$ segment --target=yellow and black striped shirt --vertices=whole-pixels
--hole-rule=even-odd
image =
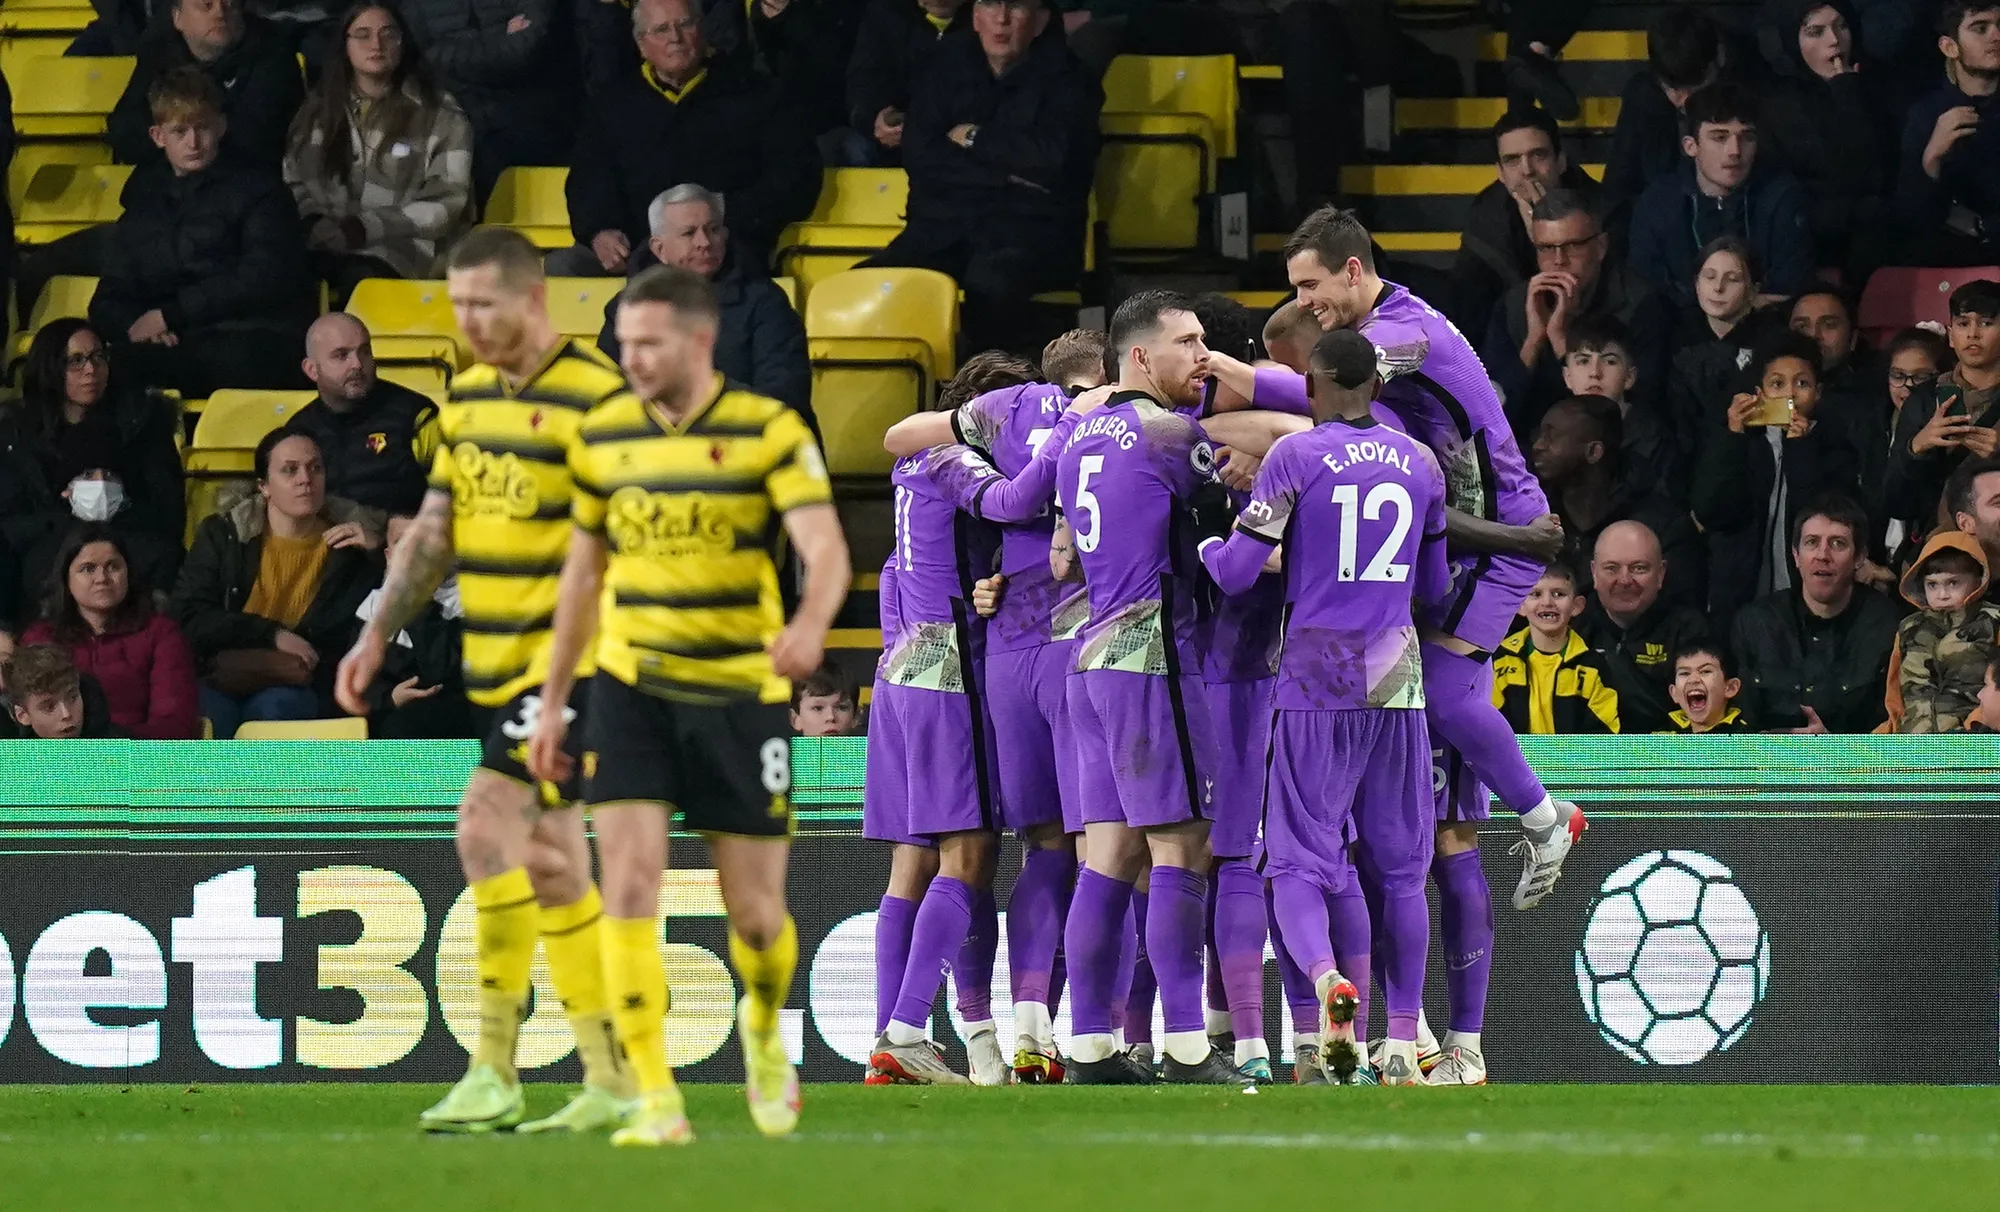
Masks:
[[[647,693],[701,703],[754,695],[766,703],[787,701],[790,683],[774,674],[765,648],[784,624],[773,552],[784,513],[797,507],[831,502],[830,483],[818,448],[799,414],[774,400],[728,384],[717,374],[707,401],[683,423],[673,427],[629,393],[590,415],[572,452],[575,525],[607,540],[606,609],[600,623],[598,657],[601,670]]]
[[[545,680],[560,573],[571,532],[570,454],[587,412],[607,401],[631,397],[620,371],[603,355],[564,339],[518,387],[510,390],[496,368],[481,364],[455,377],[439,419],[441,437],[430,479],[431,488],[452,493],[459,592],[464,612],[463,657],[468,698],[483,706],[498,706]],[[594,670],[594,660],[586,653],[578,676]]]

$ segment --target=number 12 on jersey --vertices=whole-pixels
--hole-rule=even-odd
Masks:
[[[1386,510],[1394,514],[1387,533],[1358,578],[1362,582],[1407,582],[1412,565],[1395,561],[1411,529],[1413,502],[1406,486],[1393,481],[1377,483],[1362,500],[1358,485],[1350,483],[1337,484],[1332,490],[1331,501],[1340,511],[1338,534],[1338,581],[1356,582],[1356,563],[1360,521],[1381,522]]]

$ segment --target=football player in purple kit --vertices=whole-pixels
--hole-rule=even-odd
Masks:
[[[1445,480],[1429,447],[1374,420],[1369,407],[1379,386],[1374,348],[1361,335],[1340,329],[1322,337],[1312,355],[1313,430],[1277,441],[1259,471],[1250,501],[1229,538],[1203,541],[1202,562],[1225,593],[1244,593],[1257,581],[1274,547],[1282,544],[1286,612],[1257,850],[1257,867],[1271,878],[1284,942],[1314,981],[1319,1000],[1322,1056],[1330,1077],[1350,1082],[1363,1061],[1353,1033],[1359,992],[1335,966],[1326,901],[1347,887],[1350,818],[1359,863],[1381,892],[1388,1036],[1382,1067],[1383,1084],[1421,1084],[1415,1041],[1430,928],[1424,890],[1435,828],[1422,668],[1412,602],[1440,603],[1452,584],[1445,552]]]
[[[1104,407],[1077,424],[1061,451],[1056,486],[1085,578],[1091,618],[1080,634],[1067,695],[1071,729],[1079,754],[1105,757],[1080,763],[1086,846],[1065,931],[1074,1030],[1069,1078],[1075,1084],[1144,1084],[1154,1075],[1116,1050],[1111,1011],[1115,971],[1135,879],[1151,863],[1145,947],[1158,983],[1165,1026],[1162,1077],[1171,1082],[1240,1085],[1252,1080],[1213,1052],[1204,1028],[1203,953],[1215,741],[1194,644],[1193,580],[1198,573],[1185,506],[1197,487],[1213,477],[1214,453],[1199,423],[1178,410],[1198,407],[1205,389],[1207,350],[1189,300],[1171,291],[1143,291],[1127,299],[1113,316],[1109,341],[1119,361],[1118,386]]]
[[[1526,465],[1486,370],[1456,327],[1430,306],[1375,272],[1370,235],[1352,213],[1325,206],[1305,219],[1285,246],[1286,269],[1299,303],[1316,317],[1323,332],[1352,327],[1374,345],[1383,381],[1379,397],[1412,436],[1431,449],[1446,478],[1449,539],[1455,562],[1452,592],[1423,621],[1423,669],[1426,715],[1431,733],[1463,759],[1472,774],[1521,817],[1523,871],[1512,900],[1517,909],[1533,908],[1553,889],[1565,857],[1586,826],[1576,805],[1553,800],[1522,756],[1515,735],[1490,700],[1490,658],[1543,567],[1560,552],[1561,530],[1548,516],[1547,501]],[[1478,1036],[1492,951],[1491,895],[1477,857],[1477,823],[1488,813],[1484,794],[1439,797],[1435,863],[1453,1005],[1444,1063],[1433,1074],[1438,1084],[1482,1084],[1486,1070]]]

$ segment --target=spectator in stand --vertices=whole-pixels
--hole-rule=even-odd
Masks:
[[[193,654],[174,621],[156,607],[150,588],[133,574],[117,533],[99,522],[75,528],[62,545],[49,583],[43,618],[23,635],[25,645],[51,643],[67,647],[81,671],[95,679],[104,691],[113,724],[126,735],[145,740],[190,740],[201,735]]]
[[[1600,396],[1577,396],[1560,402],[1545,414],[1529,451],[1533,466],[1568,541],[1578,552],[1593,551],[1601,534],[1610,526],[1632,519],[1645,524],[1661,543],[1669,573],[1664,589],[1670,601],[1697,605],[1703,598],[1700,541],[1685,511],[1655,489],[1649,475],[1623,465],[1621,451],[1622,426],[1615,403]]]
[[[1709,536],[1710,610],[1721,626],[1758,595],[1791,589],[1793,581],[1787,538],[1793,531],[1799,511],[1826,495],[1858,496],[1861,458],[1840,426],[1820,423],[1819,349],[1811,340],[1789,331],[1774,338],[1757,356],[1758,388],[1734,397],[1720,426],[1711,426],[1695,469],[1690,500],[1693,516]]]
[[[368,329],[354,316],[337,312],[322,317],[307,331],[303,371],[318,389],[318,398],[288,418],[286,429],[312,437],[323,462],[327,494],[392,516],[414,516],[427,490],[428,477],[439,442],[438,407],[430,398],[378,376]]]
[[[745,3],[716,4],[709,7],[703,23],[718,58],[729,58],[764,78],[780,82],[794,103],[795,117],[805,134],[819,139],[823,148],[840,149],[847,124],[846,81],[862,17],[861,4],[853,0],[749,0]]]
[[[1591,566],[1595,595],[1576,623],[1577,630],[1602,659],[1606,681],[1618,692],[1621,734],[1644,734],[1668,729],[1673,705],[1668,689],[1673,677],[1671,654],[1690,642],[1707,638],[1710,626],[1702,613],[1661,599],[1667,568],[1657,537],[1645,524],[1629,520],[1611,524],[1598,537]]]
[[[1957,364],[1924,387],[1912,389],[1898,416],[1883,483],[1884,506],[1889,516],[1918,520],[1927,526],[1936,513],[1940,495],[1953,468],[1967,457],[1988,458],[2000,447],[2000,283],[1978,279],[1960,286],[1950,297],[1948,339]]]
[[[1492,315],[1481,350],[1484,364],[1501,390],[1518,439],[1525,447],[1547,407],[1568,394],[1563,385],[1563,362],[1569,352],[1569,325],[1586,314],[1600,313],[1617,317],[1635,337],[1631,352],[1638,375],[1637,392],[1647,402],[1664,385],[1672,314],[1665,300],[1627,266],[1609,260],[1609,242],[1600,219],[1580,193],[1555,188],[1533,207],[1531,231],[1539,272],[1509,289]]]
[[[309,259],[315,276],[330,284],[333,307],[343,307],[354,285],[364,278],[430,277],[438,252],[471,220],[472,128],[462,109],[434,85],[397,10],[377,0],[360,0],[338,22],[345,54],[334,55],[293,123],[283,167],[304,223]]]
[[[1990,0],[1950,0],[1938,14],[1939,47],[1945,58],[1945,81],[1910,109],[1903,133],[1895,204],[1905,240],[1904,254],[1912,263],[1926,265],[1985,265],[2000,260],[2000,109],[1994,102],[2000,91],[2000,4]]]
[[[277,173],[217,159],[225,126],[215,85],[203,72],[183,67],[160,77],[153,87],[154,141],[168,153],[162,161],[137,167],[127,183],[90,311],[94,325],[113,336],[114,367],[142,384],[178,389],[185,398],[204,398],[220,387],[290,388],[300,383],[295,351],[315,310],[296,206]]]
[[[847,74],[848,121],[852,132],[842,145],[841,163],[853,166],[900,166],[903,131],[914,82],[930,61],[945,36],[970,27],[971,0],[870,0],[861,20]]]
[[[4,670],[7,663],[12,658],[17,646],[16,637],[10,622],[0,622],[0,696],[6,693],[6,684],[4,676]]]
[[[23,399],[0,415],[0,538],[17,556],[22,602],[41,596],[64,536],[78,521],[107,523],[119,536],[136,575],[148,584],[170,583],[181,560],[185,514],[183,476],[176,440],[180,409],[151,392],[120,383],[115,391],[105,346],[88,320],[63,317],[43,325],[30,344],[22,379]]]
[[[1747,713],[1760,728],[1815,733],[1867,733],[1885,720],[1884,692],[1899,619],[1897,607],[1884,595],[1861,585],[1857,579],[1869,534],[1867,514],[1851,499],[1835,497],[1821,500],[1799,514],[1791,533],[1791,556],[1796,569],[1795,587],[1764,595],[1738,612],[1732,626],[1732,650],[1738,654]]]
[[[1735,701],[1743,688],[1740,679],[1734,675],[1731,655],[1723,644],[1703,641],[1684,646],[1674,654],[1672,664],[1674,673],[1669,692],[1677,709],[1670,715],[1670,727],[1661,731],[1685,735],[1703,735],[1716,732],[1734,733],[1751,731],[1749,722]]]
[[[1807,219],[1807,197],[1796,179],[1778,169],[1758,166],[1759,129],[1756,96],[1744,86],[1725,83],[1706,86],[1688,99],[1684,116],[1688,133],[1681,142],[1687,162],[1674,174],[1655,179],[1638,199],[1631,219],[1630,256],[1633,268],[1683,306],[1691,301],[1702,250],[1719,235],[1732,234],[1744,238],[1764,271],[1764,287],[1787,295],[1803,290],[1814,277],[1815,252]]]
[[[1891,424],[1880,386],[1884,378],[1875,355],[1860,345],[1851,307],[1840,291],[1824,285],[1812,287],[1791,301],[1789,311],[1791,330],[1815,341],[1821,353],[1819,422],[1836,426],[1846,434],[1846,442],[1861,456],[1860,481],[1871,493],[1880,480]]]
[[[1960,731],[1978,706],[1986,667],[2000,645],[2000,606],[1984,602],[1991,574],[1985,552],[1978,539],[1953,529],[1935,535],[1902,580],[1902,595],[1919,610],[1902,621],[1896,636],[1896,663],[1901,711],[1896,718],[1896,731],[1905,735]]]
[[[821,187],[821,166],[806,125],[775,82],[761,78],[740,62],[710,58],[695,0],[638,0],[632,16],[642,67],[592,101],[565,189],[577,246],[549,254],[550,273],[581,276],[624,275],[632,271],[632,252],[646,242],[651,201],[677,184],[693,182],[725,197],[739,248],[758,265],[768,256],[782,227],[809,214]]]
[[[202,671],[201,705],[217,739],[231,738],[242,720],[316,719],[329,710],[332,671],[359,631],[358,606],[381,579],[382,518],[346,501],[325,496],[322,456],[311,437],[279,428],[262,439],[253,457],[257,491],[201,523],[173,595],[171,608],[193,648]]]
[[[634,256],[635,268],[661,262],[698,273],[713,284],[721,314],[714,351],[715,367],[731,380],[791,406],[818,432],[811,404],[811,376],[804,326],[781,288],[769,279],[758,263],[734,252],[725,221],[726,199],[699,185],[680,184],[656,197],[649,208],[650,239],[646,249]],[[598,349],[615,360],[621,351],[616,335],[617,297],[606,304],[604,326],[598,338]]]
[[[859,686],[853,675],[829,660],[807,678],[795,683],[790,710],[790,725],[802,737],[817,738],[853,735],[860,731]]]
[[[1647,29],[1648,65],[1631,76],[1622,92],[1621,105],[1603,178],[1607,207],[1627,207],[1656,179],[1677,175],[1683,163],[1681,111],[1692,94],[1720,79],[1727,53],[1721,31],[1703,7],[1694,5],[1667,5]]]
[[[113,739],[119,737],[103,704],[102,695],[91,680],[80,673],[69,650],[56,644],[24,645],[14,651],[0,671],[0,684],[8,687],[7,699],[10,716],[25,737],[32,739]]]
[[[1981,691],[1978,696],[1978,708],[1966,724],[1967,731],[1984,732],[2000,732],[2000,651],[1988,660]]]
[[[1527,624],[1504,639],[1493,661],[1493,702],[1518,734],[1561,735],[1619,733],[1618,694],[1606,683],[1602,660],[1575,631],[1572,624],[1586,606],[1573,568],[1565,561],[1546,568],[1520,609]]]
[[[1635,341],[1629,330],[1612,315],[1585,315],[1571,324],[1568,354],[1563,361],[1563,382],[1571,397],[1600,397],[1616,404],[1620,418],[1619,463],[1635,486],[1675,501],[1684,499],[1687,458],[1657,403],[1638,404],[1633,401],[1639,373],[1632,352]],[[1649,399],[1656,402],[1661,397],[1655,392]]]
[[[1562,188],[1574,192],[1596,211],[1599,186],[1580,166],[1568,163],[1556,122],[1541,110],[1511,110],[1494,125],[1498,179],[1475,197],[1451,272],[1449,297],[1453,321],[1465,332],[1485,333],[1494,308],[1507,290],[1537,274],[1539,266],[1532,234],[1534,208],[1551,189]]]
[[[1843,269],[1851,282],[1862,282],[1888,252],[1884,238],[1893,178],[1894,134],[1889,127],[1890,103],[1878,86],[1878,73],[1861,70],[1855,39],[1855,18],[1848,0],[1768,0],[1760,33],[1761,48],[1772,73],[1760,80],[1762,153],[1771,167],[1788,172],[1806,187],[1808,224],[1815,243],[1817,265]]]
[[[965,295],[964,342],[968,348],[1007,347],[1021,320],[1019,313],[1035,292],[1073,287],[1082,270],[1087,199],[1094,177],[1102,93],[1097,81],[1066,47],[1062,27],[1042,0],[973,0],[973,36],[946,38],[914,86],[902,151],[910,179],[906,227],[884,251],[863,264],[872,267],[911,266],[939,270],[957,279]]]
[[[367,691],[369,736],[386,739],[442,739],[474,736],[470,705],[465,694],[462,665],[463,614],[455,574],[451,574],[433,592],[433,599],[415,621],[386,645],[382,670]],[[388,521],[388,551],[391,558],[410,532],[411,522],[394,516]],[[373,589],[361,603],[355,616],[363,624],[372,619],[381,602],[382,588]]]
[[[1885,348],[1889,436],[1872,451],[1863,451],[1864,485],[1873,491],[1882,488],[1906,401],[1917,391],[1930,389],[1939,375],[1956,365],[1948,339],[1928,327],[1912,327],[1899,332]],[[1885,499],[1878,510],[1886,520],[1879,549],[1887,561],[1887,569],[1899,568],[1917,553],[1908,544],[1919,537],[1933,524],[1933,518],[1914,518],[1896,513]],[[1896,577],[1889,571],[1879,586],[1893,590]],[[1887,570],[1875,569],[1878,576]]]
[[[402,10],[427,66],[470,119],[473,135],[473,197],[482,208],[502,170],[515,165],[559,165],[569,163],[584,86],[578,74],[577,13],[569,0],[411,0]]]
[[[192,69],[213,82],[219,113],[227,119],[227,132],[221,135],[222,149],[245,166],[276,172],[284,154],[287,128],[304,98],[303,78],[290,43],[275,29],[261,20],[245,19],[242,0],[169,0],[170,25],[155,25],[140,44],[131,80],[107,119],[107,140],[117,162],[136,165],[157,164],[161,145],[151,129],[160,122],[151,100],[155,86],[170,73]]]

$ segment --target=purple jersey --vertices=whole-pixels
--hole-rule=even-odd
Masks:
[[[1208,588],[1209,603],[1198,629],[1197,641],[1203,653],[1203,680],[1215,684],[1251,682],[1272,678],[1276,670],[1285,598],[1281,575],[1267,574],[1258,577],[1253,587],[1239,594],[1223,594]],[[1233,490],[1228,494],[1232,506],[1239,514],[1250,498]]]
[[[1136,391],[1114,393],[1106,407],[1078,422],[1059,455],[1058,495],[1075,537],[1075,547],[1085,573],[1090,616],[1081,633],[1076,669],[1111,669],[1153,674],[1178,674],[1191,648],[1195,618],[1192,585],[1195,566],[1183,504],[1213,473],[1214,453],[1199,424]]]
[[[961,511],[951,482],[941,484],[937,472],[941,450],[953,451],[952,459],[977,457],[962,448],[940,448],[897,461],[890,477],[894,490],[894,546],[879,589],[885,648],[879,675],[891,684],[962,693],[967,689],[970,663],[979,659],[984,627],[969,606],[975,580],[990,575],[999,544],[995,528]]]
[[[1282,543],[1287,612],[1275,704],[1280,710],[1416,709],[1424,706],[1413,601],[1434,602],[1447,592],[1452,578],[1444,550],[1445,484],[1436,460],[1423,443],[1371,421],[1335,420],[1278,440],[1261,467],[1249,503],[1229,540],[1204,543],[1203,561],[1224,591],[1241,592],[1253,585],[1271,545]]]
[[[1069,402],[1060,388],[1045,384],[1032,384],[986,393],[959,407],[952,415],[953,431],[959,442],[983,452],[1002,476],[1018,477],[1051,438]],[[1061,594],[1049,570],[1049,545],[1055,522],[1053,509],[1045,509],[1024,522],[1003,528],[999,571],[1007,577],[1007,587],[998,610],[988,624],[989,651],[1010,651],[1051,642],[1051,619]]]
[[[1443,315],[1400,285],[1386,283],[1374,309],[1360,323],[1357,330],[1376,346],[1383,386],[1379,401],[1400,416],[1407,431],[1431,449],[1446,478],[1448,506],[1475,517],[1522,526],[1549,512],[1546,498],[1527,466],[1487,371],[1465,338]]]

